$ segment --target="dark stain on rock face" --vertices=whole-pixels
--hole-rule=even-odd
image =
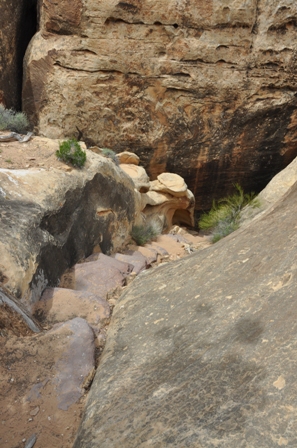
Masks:
[[[21,98],[23,67],[23,59],[28,45],[31,39],[37,30],[37,0],[8,0],[1,3],[1,8],[0,27],[1,31],[0,46],[0,64],[1,68],[0,89],[0,97],[7,108],[13,108],[17,110],[21,110]]]
[[[213,308],[210,305],[202,303],[203,304],[199,304],[195,307],[195,311],[199,314],[203,314],[206,315],[210,317],[213,314],[211,310]]]
[[[62,273],[81,259],[91,254],[94,246],[100,245],[102,252],[108,254],[113,250],[112,237],[115,232],[115,221],[127,218],[130,222],[134,215],[134,202],[128,189],[119,190],[116,186],[115,178],[103,176],[101,173],[97,173],[92,184],[88,183],[83,191],[73,190],[65,194],[66,199],[65,204],[59,210],[55,210],[52,214],[48,214],[43,217],[37,229],[39,240],[32,241],[32,244],[40,244],[38,268],[32,279],[30,287],[33,291],[38,286],[40,279],[45,278],[49,286],[56,286]],[[96,212],[98,202],[103,207],[109,208],[112,202],[114,212],[107,215],[99,216]],[[43,243],[43,238],[40,229],[49,233],[52,238],[52,243]]]
[[[201,431],[206,431],[213,438],[221,438],[229,434],[244,433],[248,415],[265,408],[266,397],[261,387],[261,382],[266,375],[265,371],[258,363],[244,361],[241,356],[231,354],[206,362],[200,354],[191,352],[191,347],[182,346],[171,353],[159,358],[154,362],[142,366],[142,374],[133,379],[133,385],[125,385],[125,393],[122,397],[115,393],[108,404],[112,411],[114,421],[121,426],[122,420],[125,428],[137,424],[137,430],[129,433],[130,446],[140,446],[142,440],[152,440],[156,437],[156,446],[161,446],[167,439],[175,447],[179,446],[190,447],[199,446],[203,438]],[[108,414],[93,417],[92,424],[104,427],[108,418]],[[138,396],[137,402],[132,405],[126,398],[133,395],[136,388]],[[135,416],[139,414],[142,422],[135,422]],[[154,425],[156,425],[162,428],[162,437]],[[189,378],[188,372],[197,372]],[[195,427],[195,431],[189,431],[189,427]],[[80,438],[85,437],[82,431]]]
[[[138,10],[137,6],[134,5],[126,2],[119,2],[117,6],[122,9],[129,12],[134,13],[136,13]]]
[[[249,344],[256,343],[259,339],[264,330],[263,325],[260,319],[253,319],[249,317],[246,317],[239,320],[235,326],[234,330],[235,340],[240,342]]]
[[[161,339],[164,340],[172,338],[178,337],[180,331],[183,330],[184,326],[180,326],[176,327],[165,327],[155,333],[155,335],[156,337]]]
[[[281,106],[271,106],[256,112],[249,110],[250,104],[238,109],[234,115],[228,117],[220,124],[217,118],[211,124],[193,117],[192,122],[176,121],[176,128],[167,132],[169,150],[167,154],[166,171],[175,172],[184,178],[189,188],[196,196],[196,211],[205,211],[211,209],[212,201],[220,199],[234,192],[234,184],[239,183],[246,192],[253,191],[257,193],[261,191],[274,176],[297,156],[297,146],[293,146],[286,141],[292,127],[296,126],[292,121],[292,117],[296,109],[295,99],[289,104]],[[189,128],[193,134],[192,139],[189,135]],[[204,114],[210,114],[212,110],[208,110]],[[153,166],[153,159],[149,162]]]

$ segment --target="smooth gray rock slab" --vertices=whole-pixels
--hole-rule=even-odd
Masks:
[[[74,290],[83,291],[95,294],[105,299],[108,293],[117,287],[124,286],[126,277],[132,272],[133,266],[128,263],[116,259],[100,253],[97,260],[75,265],[74,270]]]
[[[68,332],[67,341],[64,341],[64,348],[53,369],[55,375],[52,381],[55,385],[58,404],[58,409],[67,410],[73,404],[77,402],[84,393],[83,385],[84,381],[90,372],[94,368],[95,362],[95,352],[94,335],[92,330],[88,324],[84,319],[78,317],[61,324],[57,324],[48,334],[59,338]]]
[[[114,256],[115,259],[124,262],[131,264],[133,267],[133,272],[137,275],[142,271],[146,269],[148,263],[146,259],[140,252],[136,251],[127,251],[125,254],[117,253]]]
[[[241,229],[214,245],[184,259],[140,275],[120,299],[114,310],[106,345],[89,397],[84,417],[74,447],[79,448],[141,448],[145,447],[238,448],[260,448],[296,447],[297,389],[296,373],[297,367],[297,184],[269,213],[248,227]]]

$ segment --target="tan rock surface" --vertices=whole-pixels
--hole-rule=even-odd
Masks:
[[[46,321],[47,325],[51,325],[70,320],[76,317],[80,317],[86,320],[96,333],[108,323],[111,315],[110,307],[106,301],[100,297],[93,294],[88,293],[65,288],[59,288],[46,288],[42,295],[41,299],[35,304],[31,313],[42,322]]]
[[[151,189],[155,191],[161,191],[178,197],[182,196],[186,196],[187,186],[183,178],[177,174],[164,172],[157,177],[157,181],[154,181],[151,185]]]
[[[120,166],[123,171],[130,176],[134,183],[137,190],[141,192],[144,192],[149,190],[150,186],[149,181],[150,183],[149,177],[146,172],[144,168],[145,167],[134,165],[136,164],[121,164]]]
[[[173,196],[167,193],[159,193],[155,191],[150,191],[142,195],[143,201],[146,205],[143,210],[144,215],[148,218],[153,219],[154,216],[159,217],[163,223],[164,229],[169,230],[173,224],[182,224],[192,226],[194,226],[194,205],[195,203],[193,194],[188,189],[188,194],[180,197]]]
[[[128,150],[137,153],[152,180],[165,171],[175,172],[182,176],[196,198],[196,208],[201,210],[210,207],[213,198],[226,196],[238,181],[245,190],[260,191],[275,174],[292,160],[297,152],[295,141],[297,133],[296,97],[297,81],[295,55],[297,48],[296,30],[297,4],[292,0],[281,3],[277,0],[251,0],[247,2],[240,0],[212,0],[166,1],[132,0],[128,3],[111,0],[80,0],[70,3],[64,0],[54,3],[44,0],[41,15],[40,31],[35,36],[26,55],[23,97],[24,107],[42,135],[54,138],[77,135],[81,131],[86,142],[112,148],[118,152]]]
[[[117,156],[120,164],[130,164],[139,165],[140,160],[138,156],[134,153],[132,153],[128,151],[123,151],[125,152],[118,153]]]
[[[138,212],[135,223],[138,225],[143,225],[147,217],[148,218],[159,223],[160,229],[169,230],[173,224],[181,224],[194,226],[194,213],[195,199],[193,193],[187,189],[187,185],[182,177],[173,173],[163,173],[154,181],[150,181],[148,175],[143,167],[132,164],[119,164],[123,170],[133,181],[136,189],[135,194],[135,199]]]

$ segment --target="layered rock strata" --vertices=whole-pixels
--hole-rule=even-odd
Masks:
[[[297,153],[296,139],[297,135],[296,94],[297,5],[295,1],[235,0],[228,2],[221,0],[139,1],[119,2],[115,0],[76,0],[70,4],[65,0],[54,3],[48,0],[43,0],[41,11],[40,30],[33,39],[26,56],[23,96],[25,110],[41,134],[54,138],[81,133],[87,142],[113,148],[118,152],[128,148],[137,153],[152,180],[165,171],[177,173],[183,177],[196,198],[197,210],[209,208],[213,198],[225,196],[237,181],[244,189],[260,191],[275,174],[292,160]]]

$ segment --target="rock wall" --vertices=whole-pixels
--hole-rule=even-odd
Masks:
[[[28,43],[36,31],[37,18],[36,7],[37,0],[1,0],[0,31],[0,103],[4,103],[8,108],[21,109],[22,67],[23,59]]]
[[[129,149],[137,153],[152,179],[164,171],[174,172],[182,176],[196,196],[196,209],[204,209],[210,206],[212,199],[228,193],[235,182],[239,182],[244,189],[260,191],[272,177],[297,155],[296,69],[297,29],[297,3],[293,0],[215,0],[150,0],[121,2],[117,0],[76,0],[70,4],[65,0],[54,3],[48,0],[42,0],[40,32],[35,35],[26,55],[23,97],[25,109],[41,134],[53,138],[78,135],[79,129],[87,143],[110,147],[118,151]]]

